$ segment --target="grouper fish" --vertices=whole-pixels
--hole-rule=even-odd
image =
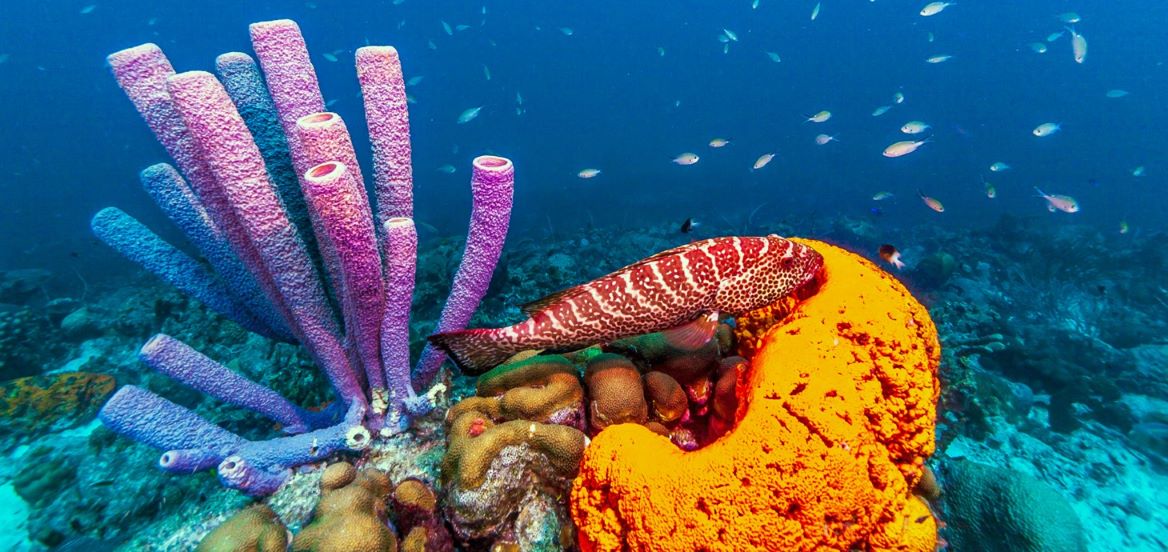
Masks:
[[[485,372],[519,352],[534,349],[556,352],[570,351],[631,336],[678,328],[695,342],[712,337],[720,313],[736,316],[761,308],[793,293],[822,273],[823,257],[811,248],[775,235],[762,237],[720,237],[693,242],[656,254],[593,281],[561,291],[522,307],[529,319],[508,327],[492,329],[469,329],[436,334],[429,338],[434,345],[446,351],[464,373],[475,375]]]

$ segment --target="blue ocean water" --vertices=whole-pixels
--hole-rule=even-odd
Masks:
[[[352,55],[363,44],[391,44],[399,50],[409,85],[416,211],[424,244],[465,233],[471,158],[487,152],[512,158],[517,174],[511,240],[567,240],[600,229],[623,253],[566,275],[557,285],[571,285],[656,251],[636,249],[627,236],[641,231],[665,234],[675,245],[691,238],[676,231],[687,218],[701,222],[694,237],[775,230],[846,243],[878,261],[875,246],[888,242],[921,258],[946,244],[971,283],[989,262],[988,280],[1026,281],[1001,293],[1050,295],[1054,304],[1111,302],[1143,314],[1129,323],[1151,329],[1135,345],[1163,346],[1168,280],[1157,268],[1167,219],[1168,73],[1164,60],[1168,3],[1151,0],[1115,2],[959,2],[930,17],[918,14],[925,2],[844,0],[610,1],[118,2],[0,2],[0,105],[5,106],[0,158],[0,271],[44,270],[28,302],[65,295],[87,301],[142,280],[142,273],[91,236],[88,219],[100,208],[115,204],[176,244],[183,238],[150,201],[136,179],[142,167],[168,159],[104,64],[106,54],[147,41],[161,45],[178,70],[211,70],[216,54],[250,50],[248,23],[281,18],[295,19],[303,30],[328,106],[347,120],[361,159],[370,148]],[[1146,415],[1129,415],[1108,430],[1159,455],[1168,450],[1163,398],[1154,394]],[[1167,372],[1139,371],[1150,352],[1103,337],[1134,371],[1111,398],[1068,399],[1068,406],[1115,402],[1142,386],[1159,389]],[[1142,528],[1124,534],[1125,549],[1155,549],[1168,541],[1151,535],[1164,506],[1140,494],[1110,520],[1129,518]],[[1001,358],[989,367],[1049,398],[1078,383],[1022,377]],[[1022,262],[1068,265],[1067,274],[1046,279],[1015,279]],[[1051,212],[1034,187],[1078,201],[1078,213]],[[894,159],[881,154],[894,141],[926,139],[917,151]],[[58,351],[44,373],[86,355],[76,343]],[[941,309],[946,288],[917,281],[914,287]],[[1083,63],[1075,62],[1069,25],[1090,45]],[[1105,550],[1107,530],[1085,520],[1093,549]],[[1046,481],[1071,496],[1069,476],[1052,468]],[[924,121],[931,129],[910,137],[899,130],[908,121]],[[1038,138],[1032,130],[1045,122],[1059,123],[1058,133]],[[1028,230],[1009,236],[1001,228],[1002,216]],[[1119,294],[1133,285],[1136,264],[1146,293]],[[1166,476],[1149,467],[1140,484],[1151,486]],[[945,204],[941,214],[922,203],[918,191]],[[699,155],[692,166],[671,162],[685,151]],[[479,116],[461,125],[459,114],[481,105]],[[1039,315],[998,310],[992,320]],[[1114,266],[1102,266],[1098,251],[1115,252]],[[768,152],[775,160],[755,171],[751,165]],[[1108,299],[1081,299],[1096,288],[1106,290]],[[832,116],[821,124],[806,120],[824,109]],[[962,315],[946,309],[934,315],[949,322]],[[1074,11],[1082,20],[1067,24],[1059,15]],[[577,176],[588,167],[601,170],[593,179]],[[977,248],[1019,246],[1009,254]],[[707,145],[715,137],[730,141],[720,149]],[[1081,519],[1099,510],[1075,506]],[[1004,331],[987,321],[982,334]],[[1010,170],[991,171],[994,162],[1008,163]],[[819,133],[835,139],[818,145]]]
[[[763,207],[780,216],[866,212],[876,191],[893,191],[899,200],[883,206],[890,223],[970,226],[1002,213],[1042,216],[1044,207],[1031,188],[1076,196],[1084,209],[1074,217],[1048,217],[1049,224],[1090,224],[1111,230],[1124,219],[1134,228],[1160,230],[1165,201],[1158,158],[1168,114],[1160,95],[1167,77],[1161,58],[1165,6],[1158,2],[1076,6],[1070,2],[968,3],[926,19],[911,2],[827,3],[813,22],[810,2],[724,2],[606,2],[400,3],[99,3],[87,14],[85,2],[5,3],[2,16],[3,104],[9,108],[1,148],[5,167],[1,262],[6,266],[61,266],[63,254],[85,248],[87,214],[111,202],[157,222],[134,178],[138,168],[164,157],[103,65],[107,53],[145,41],[158,41],[179,69],[208,69],[219,52],[248,49],[247,23],[286,16],[302,22],[327,99],[341,116],[360,121],[361,110],[351,53],[365,43],[396,45],[408,76],[425,78],[410,90],[420,217],[441,224],[461,221],[465,195],[443,193],[465,184],[468,159],[483,151],[512,155],[521,172],[516,227],[577,225],[590,216],[599,224],[678,223],[689,216],[713,219]],[[1090,48],[1086,63],[1075,64],[1067,32],[1039,55],[1028,46],[1064,29],[1056,14],[1078,10]],[[932,124],[932,142],[907,158],[890,160],[879,155],[909,119]],[[948,209],[943,217],[919,208],[917,188],[941,199]],[[1042,122],[1061,122],[1063,132],[1038,140],[1029,131]],[[687,150],[703,157],[695,166],[678,167],[669,160]],[[772,151],[778,158],[766,171],[751,172],[753,159]],[[481,117],[467,125],[455,124],[459,112],[483,105]],[[986,203],[980,175],[996,184],[999,200]],[[821,126],[803,122],[804,117],[828,109],[834,116]],[[584,167],[600,168],[603,177],[584,182],[574,176]],[[878,118],[870,115],[879,106],[892,104],[896,91],[906,100]],[[730,147],[713,152],[705,144],[715,136],[733,140]],[[813,141],[820,131],[840,139],[823,148]],[[992,175],[987,167],[999,159],[1014,170]],[[739,36],[723,54],[722,29]],[[352,125],[359,152],[366,142],[361,125]],[[942,53],[954,59],[933,66],[924,59]],[[440,22],[470,27],[449,36]],[[461,170],[451,176],[436,170],[448,163]],[[1108,99],[1110,89],[1127,90],[1130,96]],[[523,115],[516,115],[517,93],[523,97]],[[1146,166],[1146,177],[1131,176],[1138,166]],[[336,63],[321,56],[335,51]]]

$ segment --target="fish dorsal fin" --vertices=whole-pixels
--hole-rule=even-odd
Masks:
[[[581,291],[588,283],[558,291],[542,298],[523,305],[519,308],[524,314],[530,316],[539,311],[546,308],[552,304],[565,299]],[[618,273],[626,271],[694,247],[694,243],[688,243],[660,252],[626,266],[602,278]]]
[[[663,251],[657,253],[628,265],[614,272],[614,273],[626,271],[658,260],[664,257],[672,255],[694,248],[696,243],[702,242],[691,242]]]
[[[572,295],[579,290],[580,286],[576,286],[555,292],[540,299],[524,304],[520,308],[523,313],[529,317],[555,303]]]

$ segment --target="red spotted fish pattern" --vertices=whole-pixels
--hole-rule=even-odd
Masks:
[[[530,318],[515,325],[494,329],[471,329],[432,335],[430,341],[447,352],[464,373],[475,375],[485,372],[521,351],[535,349],[569,351],[626,337],[676,328],[703,317],[716,321],[717,312],[736,316],[765,306],[789,295],[821,273],[823,256],[806,246],[774,235],[762,237],[722,237],[692,242],[657,254],[592,281],[554,294],[523,307]]]

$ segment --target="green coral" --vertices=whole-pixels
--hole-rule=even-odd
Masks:
[[[1080,520],[1065,498],[1037,479],[1007,469],[988,466],[962,460],[949,463],[945,471],[944,494],[949,516],[948,525],[951,531],[949,539],[955,550],[976,550],[988,552],[1075,552],[1087,550]]]

